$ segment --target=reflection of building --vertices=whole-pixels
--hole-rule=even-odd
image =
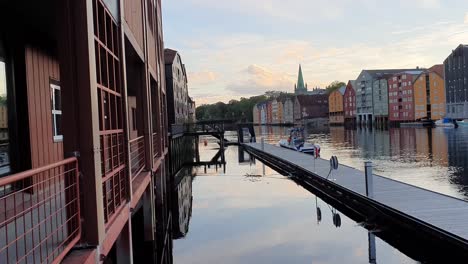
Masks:
[[[420,70],[414,70],[410,71],[404,71],[396,74],[389,78],[388,82],[389,86],[388,92],[389,94],[389,120],[392,122],[398,122],[415,121],[415,117],[414,88],[413,90],[415,79],[424,71]]]
[[[389,128],[390,139],[390,143],[392,151],[391,156],[404,156],[408,158],[407,161],[415,160],[416,155],[417,151],[416,146],[417,142],[416,137],[416,128]]]
[[[192,183],[191,168],[180,172],[185,174],[177,185],[175,189],[174,196],[173,209],[173,229],[174,239],[185,237],[189,229],[189,225],[192,213],[192,204],[193,200],[192,191]]]
[[[447,104],[447,117],[458,119],[468,119],[468,66],[467,68],[468,60],[468,45],[459,45],[447,58],[444,62],[445,72],[446,106]]]
[[[346,88],[346,86],[344,86],[330,93],[329,98],[329,115],[330,121],[329,119],[330,124],[340,125],[344,124],[344,105],[343,100]]]
[[[350,80],[347,85],[346,88],[344,96],[344,113],[345,123],[348,125],[354,125],[356,121],[356,98],[355,89],[356,83],[354,80]]]
[[[418,120],[423,119],[438,120],[444,117],[446,113],[445,96],[445,91],[444,72],[443,65],[435,65],[418,76],[414,83],[414,95],[415,115],[415,119]]]
[[[432,130],[428,130],[428,133],[431,133],[431,135],[428,139],[432,139],[430,143],[433,145],[431,145],[432,153],[432,158],[434,163],[440,166],[444,166],[444,167],[448,166],[449,153],[448,147],[449,149],[447,136],[445,130],[435,129]],[[461,155],[465,155],[467,154],[463,154]],[[468,170],[468,166],[466,169]]]
[[[450,177],[450,180],[461,186],[468,186],[468,147],[467,141],[468,135],[468,130],[444,130],[443,133],[445,133],[447,138],[448,152],[448,164],[451,169],[452,173],[452,177]],[[468,194],[466,188],[463,188],[466,196]]]

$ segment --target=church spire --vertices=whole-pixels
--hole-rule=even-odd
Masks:
[[[297,85],[295,91],[296,93],[301,94],[306,93],[307,91],[307,87],[305,86],[303,76],[302,69],[301,65],[299,65],[299,69]]]

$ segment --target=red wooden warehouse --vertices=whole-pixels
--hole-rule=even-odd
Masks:
[[[171,261],[171,254],[165,251],[171,242],[164,234],[156,233],[156,221],[162,230],[169,230],[170,219],[157,219],[157,210],[168,210],[163,206],[167,187],[168,147],[161,0],[46,0],[42,1],[0,1],[0,93],[3,108],[8,115],[7,134],[0,142],[0,235],[0,263],[97,263],[127,263],[139,261],[165,263]]]

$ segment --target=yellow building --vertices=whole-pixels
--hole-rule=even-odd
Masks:
[[[425,119],[438,120],[442,118],[446,115],[446,106],[445,87],[443,65],[435,65],[419,76],[417,78],[414,83],[414,92],[415,114],[415,120]]]
[[[283,105],[282,101],[278,100],[278,114],[277,112],[279,124],[283,124],[284,122],[283,114],[284,108],[283,110]]]
[[[344,108],[343,99],[346,88],[346,86],[344,86],[336,90],[329,95],[329,115],[330,121],[329,121],[331,125],[340,125],[344,124]]]

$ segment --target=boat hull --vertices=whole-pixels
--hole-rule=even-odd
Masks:
[[[465,121],[457,121],[458,126],[461,127],[467,127],[468,129],[468,121],[464,120]]]
[[[312,155],[314,155],[316,147],[314,146],[316,145],[306,143],[304,146],[297,148],[294,146],[288,143],[287,140],[282,140],[278,143],[281,147],[296,151]]]

